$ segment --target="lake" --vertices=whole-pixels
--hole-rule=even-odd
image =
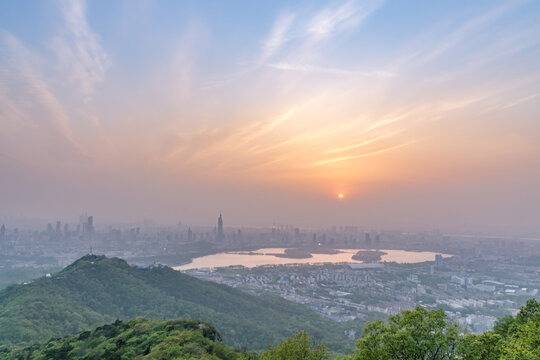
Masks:
[[[221,253],[194,258],[190,263],[173,268],[177,270],[185,270],[203,268],[209,268],[233,266],[241,265],[250,268],[263,265],[304,264],[333,263],[361,263],[363,262],[351,258],[359,251],[368,251],[368,249],[334,249],[339,252],[333,254],[317,253],[311,253],[312,257],[306,258],[289,258],[275,255],[277,254],[285,254],[286,248],[264,248],[252,251],[223,252]],[[435,255],[440,253],[421,251],[409,251],[401,250],[379,249],[386,253],[380,257],[382,262],[410,263],[415,263],[435,260]],[[442,254],[444,258],[452,255]]]

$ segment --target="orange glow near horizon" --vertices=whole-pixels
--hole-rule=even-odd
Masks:
[[[540,167],[540,66],[540,29],[534,16],[540,10],[536,1],[464,3],[448,12],[427,2],[416,2],[406,14],[398,14],[403,6],[398,2],[352,0],[290,5],[270,1],[263,12],[256,6],[245,7],[246,14],[238,12],[238,6],[209,10],[210,6],[197,4],[184,11],[182,2],[148,2],[143,11],[127,11],[120,5],[104,17],[98,1],[54,1],[46,6],[28,7],[13,1],[0,2],[0,10],[17,20],[0,23],[0,224],[28,218],[70,221],[84,208],[101,220],[130,224],[143,219],[192,225],[214,223],[216,208],[226,213],[227,223],[267,226],[269,219],[308,227],[321,224],[380,226],[397,229],[400,221],[403,225],[469,231],[465,224],[482,224],[498,229],[539,229]],[[386,30],[390,22],[395,32]]]

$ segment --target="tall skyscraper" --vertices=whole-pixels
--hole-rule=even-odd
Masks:
[[[89,216],[87,221],[87,225],[86,229],[89,234],[92,234],[94,231],[93,220],[93,216]]]
[[[371,248],[371,243],[372,245],[371,238],[370,234],[366,232],[365,235],[365,245],[369,248]]]
[[[223,219],[221,213],[218,219],[217,237],[217,241],[220,242],[224,240],[223,225]]]
[[[4,224],[3,223],[0,229],[0,240],[4,240],[5,236],[6,229]]]
[[[441,267],[443,264],[443,258],[441,254],[436,254],[435,259],[435,266],[437,267]]]

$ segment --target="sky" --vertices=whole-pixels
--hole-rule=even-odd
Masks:
[[[94,215],[96,224],[110,221],[135,222],[149,219],[164,223],[212,224],[222,212],[227,225],[269,226],[274,222],[306,226],[341,225],[388,228],[411,228],[455,230],[540,231],[540,2],[536,1],[232,1],[226,2],[126,0],[112,1],[12,1],[0,3],[0,218],[9,221],[29,218],[75,220],[82,211]]]

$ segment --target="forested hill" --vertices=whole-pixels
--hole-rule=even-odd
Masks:
[[[50,340],[43,344],[13,350],[0,346],[0,360],[92,359],[147,359],[266,360],[329,360],[331,356],[324,344],[312,342],[305,332],[299,332],[294,337],[259,354],[238,351],[220,343],[220,334],[212,325],[196,320],[183,320],[155,321],[138,318],[130,321],[120,321],[72,336]],[[339,359],[344,360],[449,360],[453,359],[470,360],[540,360],[540,303],[531,298],[515,317],[509,316],[499,320],[493,330],[478,335],[460,334],[457,324],[448,319],[442,310],[430,310],[420,307],[391,316],[385,321],[376,321],[367,324],[362,335],[356,343],[356,352]]]
[[[195,320],[180,320],[156,321],[139,318],[128,321],[120,321],[64,338],[54,339],[40,345],[34,345],[21,350],[10,352],[0,350],[0,359],[85,359],[89,360],[124,359],[196,359],[237,360],[242,354],[219,342],[220,338],[219,332],[212,326],[206,323]]]
[[[310,309],[274,296],[254,296],[226,286],[200,280],[166,267],[143,269],[131,266],[121,259],[101,256],[87,255],[51,277],[40,278],[27,285],[14,285],[0,291],[0,344],[28,344],[45,341],[51,338],[74,334],[89,328],[113,322],[117,319],[144,317],[152,319],[195,318],[214,324],[222,333],[224,342],[234,347],[255,350],[267,349],[269,344],[278,344],[296,332],[304,330],[317,341],[323,340],[332,351],[349,352],[355,345],[344,336],[344,325],[328,319],[324,319]]]

